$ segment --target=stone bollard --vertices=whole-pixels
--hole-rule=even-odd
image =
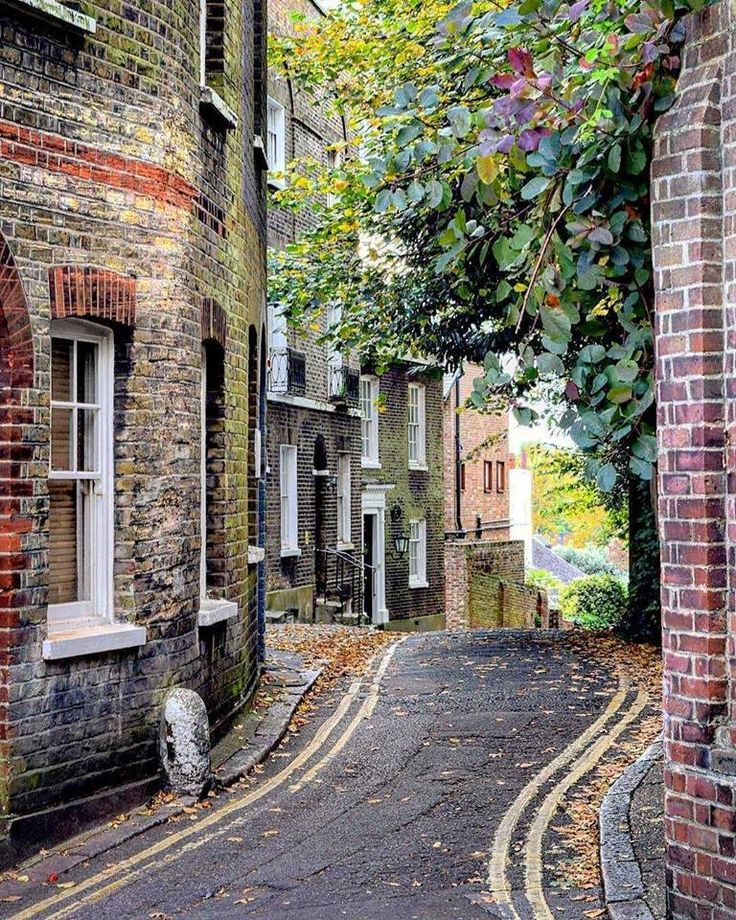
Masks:
[[[165,698],[162,713],[160,735],[160,756],[167,787],[177,792],[198,797],[208,788],[211,779],[210,742],[208,716],[204,701],[197,693],[188,689],[178,688],[170,691]]]

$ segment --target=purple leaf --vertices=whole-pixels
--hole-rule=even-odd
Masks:
[[[538,147],[542,136],[541,132],[535,129],[526,129],[520,133],[518,140],[519,149],[525,152],[530,152],[535,151]]]
[[[492,85],[500,89],[509,90],[517,79],[516,74],[500,74],[491,78],[488,82]]]
[[[503,153],[509,153],[512,148],[514,144],[514,136],[510,134],[507,134],[497,143],[496,148],[497,151]]]
[[[508,52],[508,60],[514,70],[518,73],[527,76],[534,76],[533,65],[533,60],[531,55],[525,50],[521,48],[511,48]]]
[[[652,63],[657,60],[659,53],[656,46],[651,42],[645,42],[642,47],[642,60],[646,63]]]
[[[570,7],[569,14],[569,19],[574,22],[579,19],[587,8],[589,0],[579,0]]]

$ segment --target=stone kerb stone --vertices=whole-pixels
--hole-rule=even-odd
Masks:
[[[181,687],[169,692],[164,703],[161,722],[160,751],[161,761],[167,786],[176,792],[200,797],[209,786],[211,779],[210,736],[207,710],[203,700],[196,692]]]

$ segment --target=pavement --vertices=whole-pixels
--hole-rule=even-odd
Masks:
[[[30,918],[196,918],[286,920],[485,920],[489,917],[531,920],[604,916],[601,891],[562,886],[544,857],[562,797],[606,756],[612,745],[639,719],[650,701],[623,684],[604,656],[590,658],[587,645],[573,633],[478,631],[412,635],[389,647],[366,678],[340,682],[314,699],[306,724],[290,734],[252,776],[103,853],[44,880],[0,884],[0,917]]]
[[[605,904],[611,920],[665,920],[666,908],[664,822],[664,788],[662,743],[658,741],[628,767],[607,793],[601,809],[600,824],[601,863],[605,889]]]

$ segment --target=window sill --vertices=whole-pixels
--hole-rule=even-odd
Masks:
[[[200,607],[198,613],[198,625],[205,628],[231,618],[237,617],[238,613],[238,606],[235,602],[219,599],[214,599],[209,598],[200,600]]]
[[[338,541],[336,545],[336,550],[343,552],[354,551],[355,547],[354,543],[350,542],[346,542]]]
[[[422,589],[429,587],[428,581],[409,581],[409,589]]]
[[[302,550],[298,547],[282,547],[280,552],[281,558],[298,557],[302,555]]]
[[[268,186],[277,190],[281,190],[285,189],[287,184],[285,179],[281,178],[277,178],[269,174],[267,181]]]
[[[200,96],[200,108],[209,116],[214,118],[223,124],[226,130],[232,130],[237,128],[238,120],[235,113],[212,87],[206,85],[201,87]]]
[[[16,8],[21,10],[29,15],[56,25],[68,27],[78,32],[89,34],[96,34],[96,20],[78,11],[67,7],[56,0],[11,0],[12,5]]]
[[[113,623],[102,621],[98,623],[65,621],[54,624],[47,639],[43,641],[42,656],[45,660],[56,660],[100,654],[113,651],[137,648],[146,644],[146,628],[125,623]]]
[[[425,463],[417,462],[413,462],[409,461],[408,467],[410,471],[415,471],[428,472],[428,465]]]
[[[366,458],[361,458],[361,464],[362,468],[367,469],[381,469],[381,465],[380,461]]]

